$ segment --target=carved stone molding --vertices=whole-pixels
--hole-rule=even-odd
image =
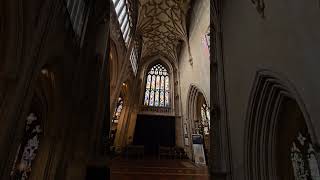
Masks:
[[[255,6],[258,12],[261,16],[263,18],[265,18],[265,12],[264,14],[265,5],[264,0],[251,0],[252,2]]]

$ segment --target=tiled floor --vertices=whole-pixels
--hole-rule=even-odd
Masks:
[[[198,167],[194,165],[191,161],[187,160],[159,160],[155,159],[133,160],[127,160],[118,158],[113,160],[111,166],[111,180],[209,180],[208,174],[207,167]]]

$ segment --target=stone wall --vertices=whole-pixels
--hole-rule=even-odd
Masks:
[[[192,58],[192,65],[189,61],[190,58],[189,53],[188,46],[185,42],[182,48],[179,59],[180,83],[182,114],[181,112],[183,122],[187,121],[190,125],[190,120],[186,120],[187,116],[187,103],[189,89],[193,85],[200,89],[205,97],[208,105],[210,105],[210,61],[208,52],[205,49],[205,44],[203,43],[203,39],[208,31],[210,14],[209,12],[210,4],[209,0],[204,0],[196,3],[191,14],[191,19],[189,29],[189,38],[190,50]],[[183,134],[181,132],[181,141],[184,142]],[[181,124],[181,129],[183,126]]]
[[[319,1],[279,1],[275,0],[265,1],[265,18],[263,19],[250,1],[244,0],[224,0],[222,21],[224,66],[229,123],[230,127],[233,175],[237,179],[247,179],[244,175],[245,162],[244,158],[246,113],[248,109],[249,96],[252,88],[255,75],[258,70],[265,69],[279,74],[289,80],[295,88],[305,105],[311,120],[311,131],[315,132],[318,144],[320,139],[320,124],[318,119],[320,118],[320,96],[318,92],[320,91],[319,70],[320,60],[320,24],[317,23],[320,17]]]

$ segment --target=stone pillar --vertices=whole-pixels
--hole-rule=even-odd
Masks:
[[[176,140],[176,146],[181,147],[183,148],[184,146],[184,138],[183,127],[182,118],[178,116],[175,119],[175,124],[176,124],[175,128],[176,134],[175,132]]]
[[[138,106],[134,106],[131,112],[130,122],[129,120],[128,125],[127,134],[126,136],[127,140],[127,144],[132,144],[133,142],[135,128],[137,117],[139,110]]]

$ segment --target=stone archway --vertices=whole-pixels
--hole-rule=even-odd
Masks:
[[[207,99],[203,92],[197,86],[193,85],[191,85],[189,89],[189,91],[187,99],[187,116],[186,123],[185,121],[186,126],[184,129],[185,138],[189,139],[184,141],[191,141],[192,138],[191,135],[194,134],[200,134],[203,136],[204,140],[204,147],[206,159],[206,163],[210,162],[209,161],[210,143],[210,133],[209,135],[210,129],[209,130],[210,124],[210,114],[209,116],[210,108]],[[194,159],[193,154],[192,143],[190,142],[188,145],[185,143],[186,148],[189,150],[189,157],[191,157],[191,159]],[[207,122],[204,122],[204,120],[202,116],[202,109],[201,109],[204,104],[207,108],[205,112],[207,117]],[[209,129],[205,130],[206,126]],[[186,146],[190,146],[189,148]]]
[[[60,132],[55,127],[60,123],[55,120],[57,96],[55,89],[57,85],[55,79],[55,73],[52,67],[48,66],[43,66],[40,70],[33,84],[32,90],[30,92],[30,100],[27,100],[26,105],[21,116],[21,124],[19,124],[16,130],[16,141],[11,154],[10,159],[11,169],[10,178],[21,178],[21,177],[33,179],[36,177],[41,177],[45,179],[49,176],[49,171],[46,167],[53,161],[52,157],[54,153],[54,145],[57,146],[53,140],[53,134]],[[54,171],[56,169],[50,169],[50,171]]]
[[[262,70],[257,72],[248,108],[246,126],[245,147],[246,169],[246,179],[250,180],[259,179],[263,180],[272,179],[294,179],[294,172],[290,158],[291,158],[290,149],[293,142],[300,132],[304,132],[305,136],[309,138],[311,144],[316,147],[316,139],[312,125],[305,107],[298,93],[292,84],[280,75],[266,70]]]

